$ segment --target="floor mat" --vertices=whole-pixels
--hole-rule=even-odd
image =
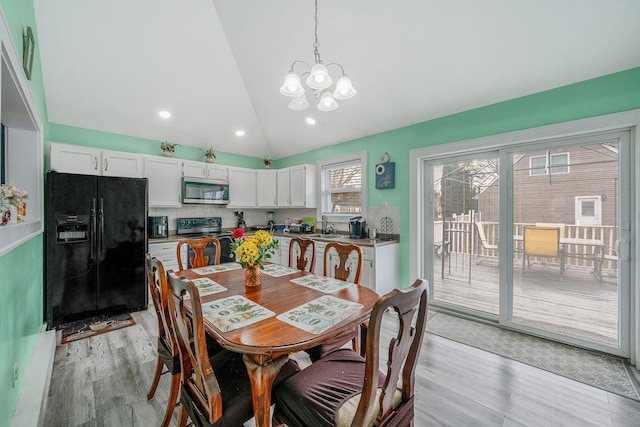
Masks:
[[[124,313],[115,315],[102,315],[67,323],[60,326],[62,333],[61,343],[63,344],[120,329],[137,324],[129,313]]]
[[[616,394],[640,401],[640,387],[626,359],[601,353],[586,350],[540,338],[441,313],[434,313],[428,320],[427,331],[436,335],[506,357]]]

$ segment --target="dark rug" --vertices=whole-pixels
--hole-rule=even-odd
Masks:
[[[640,386],[633,373],[627,359],[615,356],[587,350],[556,342],[508,330],[486,324],[436,312],[428,319],[427,332],[515,360],[634,400],[640,401]]]
[[[102,315],[67,323],[60,326],[62,333],[61,343],[63,344],[98,335],[137,324],[128,312],[115,315]]]

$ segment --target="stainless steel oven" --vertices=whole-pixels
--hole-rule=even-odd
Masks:
[[[220,259],[220,263],[235,262],[235,255],[231,249],[232,237],[230,233],[221,233],[221,217],[210,217],[208,218],[177,218],[177,234],[187,238],[215,237],[219,240],[221,248]],[[208,245],[204,250],[204,255],[209,257],[210,262],[216,259],[216,247],[213,245]],[[187,249],[188,259],[194,258],[195,254],[190,247]],[[190,262],[187,268],[191,268]]]

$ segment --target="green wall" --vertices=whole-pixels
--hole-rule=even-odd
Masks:
[[[129,152],[153,155],[163,155],[160,147],[161,141],[152,140],[93,130],[53,123],[49,123],[48,141],[79,145]],[[263,159],[259,158],[216,151],[216,163],[225,165],[252,168],[263,168]],[[178,145],[173,157],[188,160],[204,161],[204,157],[201,150],[195,147]],[[46,165],[49,165],[48,152],[45,153]]]
[[[43,306],[44,302],[43,243],[43,235],[38,235],[0,258],[0,273],[3,298],[0,299],[0,427],[6,427],[10,425],[30,361],[36,339],[44,321]],[[22,35],[25,28],[29,25],[34,33],[35,46],[32,76],[29,84],[44,126],[43,133],[47,134],[47,118],[38,40],[33,1],[29,0],[0,0],[0,7],[9,28],[19,58],[22,58],[23,40]],[[19,378],[15,387],[12,386],[14,361],[18,363]]]
[[[277,160],[273,164],[274,168],[287,167],[303,163],[314,163],[318,160],[364,150],[368,152],[368,203],[370,207],[380,206],[380,202],[387,202],[389,206],[399,207],[401,211],[400,235],[401,283],[403,287],[409,285],[409,150],[563,122],[640,108],[640,67],[539,93],[432,120],[328,147]],[[396,162],[396,187],[392,189],[375,190],[374,170],[376,162],[385,152],[389,153],[391,160]]]
[[[11,421],[30,360],[36,340],[37,335],[43,323],[43,265],[42,261],[43,235],[41,234],[0,258],[0,269],[2,280],[2,296],[0,303],[0,426],[9,426]],[[14,361],[18,362],[19,379],[15,387],[12,387]]]

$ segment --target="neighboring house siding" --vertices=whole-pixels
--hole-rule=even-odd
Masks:
[[[572,148],[568,149],[551,150],[551,154],[560,153],[569,153],[569,173],[562,173],[531,176],[529,168],[530,156],[546,155],[546,152],[532,152],[522,157],[514,166],[514,223],[538,223],[542,222],[576,224],[576,210],[575,205],[577,196],[601,196],[601,225],[617,225],[616,220],[618,197],[617,154],[605,149],[599,152],[591,149]],[[479,209],[483,222],[498,222],[498,181],[481,193],[479,200]]]

